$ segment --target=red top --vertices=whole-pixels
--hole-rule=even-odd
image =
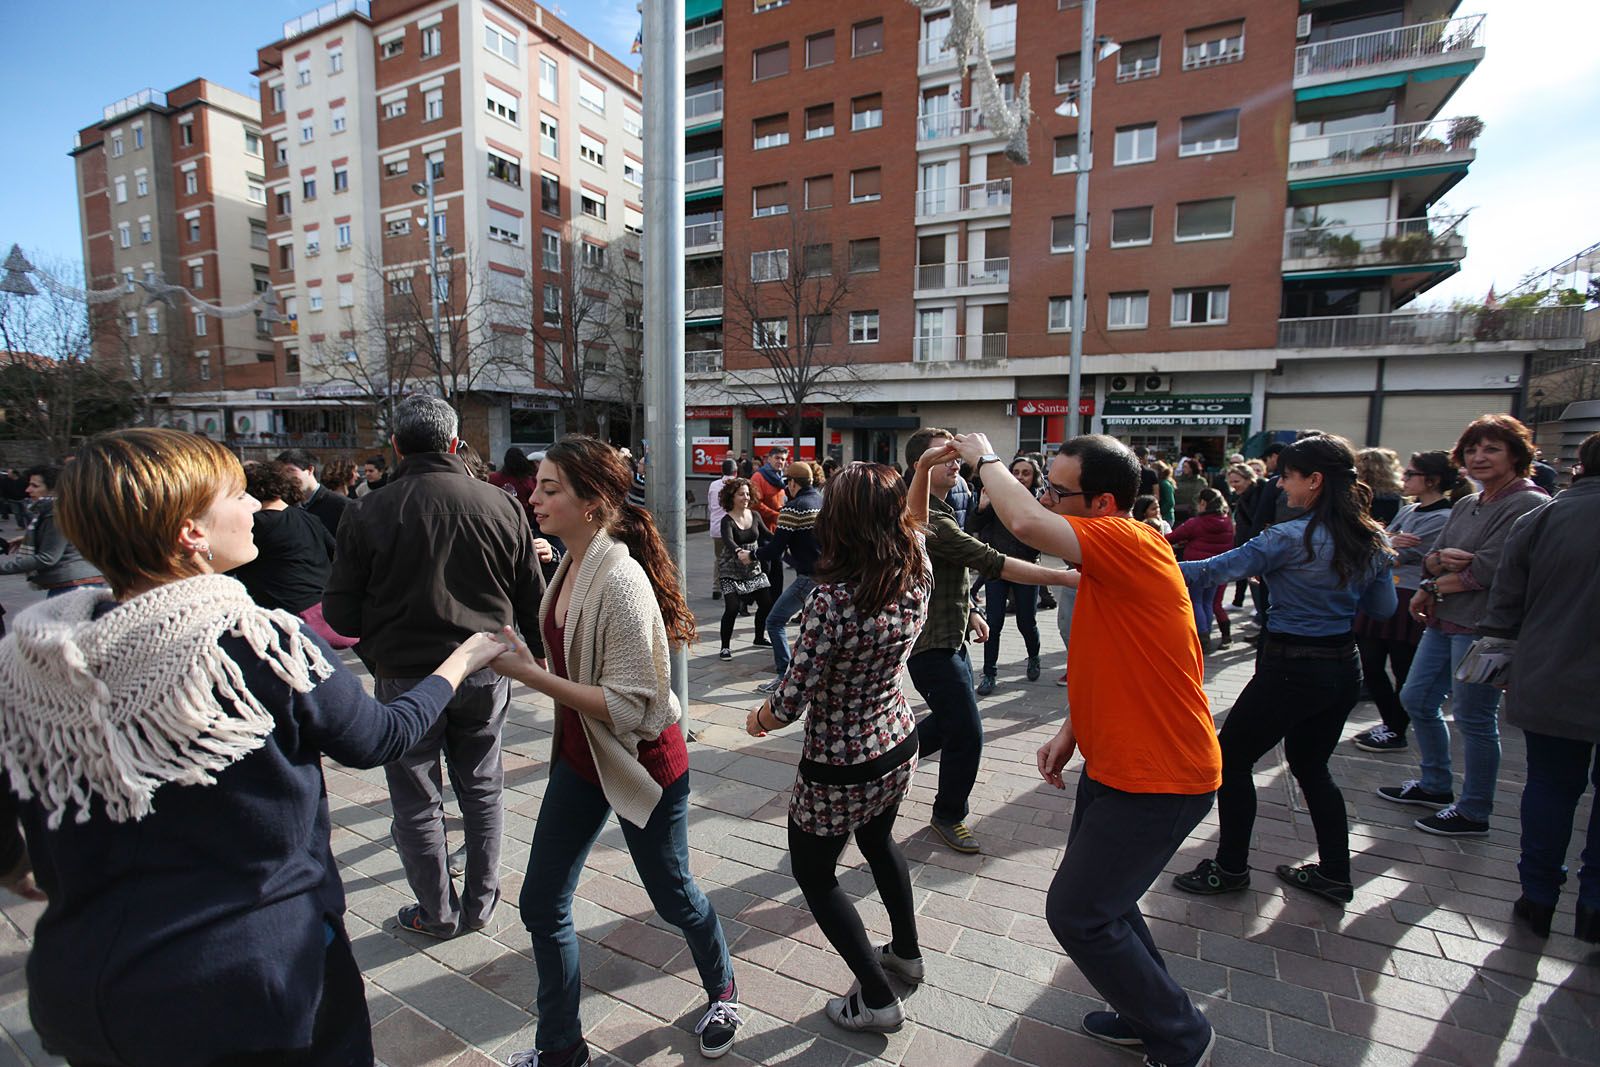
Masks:
[[[638,747],[639,761],[657,784],[664,788],[672,784],[688,770],[689,764],[686,746],[679,726],[673,722],[654,740],[641,742]],[[558,702],[555,709],[561,725],[560,743],[556,756],[567,763],[582,779],[596,786],[601,785],[597,768],[577,711]],[[552,672],[564,678],[568,678],[564,655],[564,627],[556,625],[554,602],[543,626],[543,636]]]

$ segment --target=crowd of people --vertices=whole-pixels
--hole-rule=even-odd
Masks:
[[[638,492],[639,464],[599,439],[569,435],[536,458],[509,452],[494,473],[462,449],[455,412],[438,398],[411,397],[395,413],[389,462],[325,463],[302,449],[244,465],[222,445],[175,429],[133,428],[94,438],[62,465],[27,471],[27,530],[0,573],[25,573],[48,596],[18,617],[0,653],[0,885],[47,902],[27,968],[33,1025],[48,1048],[81,1065],[370,1064],[373,1052],[362,978],[347,933],[320,758],[385,770],[396,849],[413,899],[394,916],[400,930],[443,940],[485,929],[501,905],[502,737],[514,681],[554,706],[551,764],[517,905],[538,978],[535,1046],[511,1060],[519,1067],[587,1065],[574,895],[589,853],[614,811],[639,880],[661,920],[682,932],[706,999],[696,1026],[702,1056],[726,1054],[744,1021],[727,934],[689,868],[689,740],[671,681],[671,652],[700,638],[681,577]],[[729,459],[710,493],[721,660],[746,612],[773,668],[744,724],[754,738],[804,722],[786,825],[792,874],[818,926],[856,979],[825,1011],[845,1031],[893,1031],[906,1020],[903,990],[926,977],[909,872],[895,829],[918,763],[938,757],[931,832],[956,853],[983,851],[968,814],[985,742],[981,700],[996,691],[1004,619],[1015,616],[1029,682],[1040,678],[1039,593],[1053,589],[1068,657],[1066,715],[1035,758],[1043,782],[1064,790],[1068,761],[1081,754],[1070,827],[1042,918],[1108,1009],[1085,1014],[1083,1032],[1167,1065],[1207,1063],[1217,1033],[1164,963],[1137,904],[1215,804],[1220,825],[1215,854],[1172,880],[1190,894],[1238,893],[1250,887],[1255,764],[1281,743],[1316,832],[1316,861],[1276,867],[1282,883],[1340,907],[1355,900],[1346,805],[1329,763],[1365,690],[1383,720],[1350,739],[1373,754],[1420,753],[1420,775],[1377,790],[1386,801],[1429,809],[1414,828],[1441,837],[1486,835],[1499,779],[1499,706],[1527,738],[1517,924],[1550,935],[1579,798],[1600,773],[1592,695],[1599,683],[1600,557],[1585,540],[1600,518],[1600,433],[1584,441],[1569,489],[1540,486],[1529,431],[1509,415],[1483,415],[1450,448],[1400,457],[1312,430],[1213,472],[1199,455],[1169,466],[1104,435],[1073,438],[1053,456],[998,456],[985,436],[923,427],[908,438],[904,465],[808,463],[777,447],[745,471]],[[1256,596],[1255,673],[1218,728],[1203,686],[1212,627],[1231,648],[1228,592]],[[889,915],[891,940],[875,946],[836,872],[853,838]],[[1575,935],[1600,944],[1600,813],[1579,874]],[[1446,701],[1466,746],[1458,793],[1443,710]],[[445,781],[459,806],[465,840],[453,851],[446,836]],[[372,694],[339,654],[346,648],[372,672]],[[975,675],[967,643],[985,646]]]

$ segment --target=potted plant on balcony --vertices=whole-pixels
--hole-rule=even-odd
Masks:
[[[1485,129],[1485,123],[1476,115],[1466,115],[1454,118],[1451,122],[1448,131],[1448,135],[1452,149],[1458,151],[1468,150]]]
[[[1341,262],[1353,261],[1362,251],[1361,244],[1358,238],[1351,234],[1330,234],[1324,235],[1321,241],[1321,250],[1323,254]]]

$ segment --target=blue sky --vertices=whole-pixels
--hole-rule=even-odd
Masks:
[[[317,6],[302,0],[165,0],[136,4],[97,0],[55,0],[45,3],[15,1],[7,6],[5,44],[0,56],[0,128],[11,164],[0,170],[0,249],[14,242],[46,259],[78,260],[80,247],[73,171],[67,154],[74,131],[94,120],[106,104],[145,87],[168,89],[198,76],[253,94],[254,49],[279,37],[282,22]],[[1486,12],[1487,59],[1446,108],[1446,114],[1479,114],[1487,124],[1472,173],[1446,199],[1451,210],[1473,209],[1467,230],[1469,253],[1462,272],[1430,292],[1426,300],[1481,299],[1492,283],[1502,294],[1528,271],[1543,269],[1600,239],[1600,199],[1593,192],[1600,151],[1600,7],[1598,0],[1464,0],[1461,12]],[[624,60],[639,22],[632,0],[570,0],[551,9]]]

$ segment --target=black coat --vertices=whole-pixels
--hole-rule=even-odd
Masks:
[[[329,534],[336,537],[338,532],[338,527],[345,513],[354,502],[353,498],[341,493],[333,492],[320,485],[310,498],[301,505],[304,510],[318,518],[327,529]]]

